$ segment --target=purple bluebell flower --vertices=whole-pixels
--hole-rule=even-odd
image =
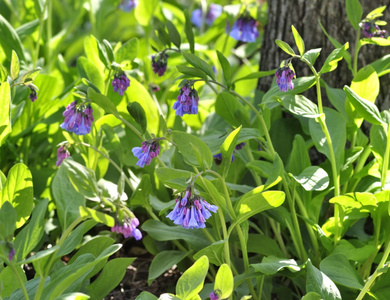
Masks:
[[[208,26],[211,26],[215,20],[216,19],[222,14],[222,6],[217,4],[211,3],[207,10],[206,17],[205,21]],[[202,21],[203,13],[201,9],[197,9],[193,11],[191,18],[191,22],[198,28],[200,28],[202,24]]]
[[[235,150],[240,150],[245,146],[245,142],[242,142],[240,143],[235,146]]]
[[[69,104],[63,114],[65,118],[64,122],[60,126],[61,128],[74,133],[78,135],[84,135],[90,133],[92,123],[94,119],[92,113],[93,111],[91,106],[88,102],[87,106],[85,103],[78,104],[76,100]]]
[[[221,164],[223,158],[221,153],[219,153],[214,155],[213,156],[214,160],[217,165]],[[232,163],[235,159],[234,153],[235,151],[234,149],[232,154],[231,161]]]
[[[68,148],[68,144],[64,145],[62,145],[58,148],[57,153],[57,157],[56,166],[59,167],[64,159],[70,156],[70,154],[67,148]]]
[[[156,56],[152,56],[152,66],[153,72],[159,75],[160,77],[163,76],[166,71],[167,67],[167,58],[169,57],[165,52],[161,52],[157,59],[156,60]]]
[[[9,251],[8,259],[10,262],[13,258],[16,252],[14,248],[11,248]]]
[[[111,228],[111,232],[115,232],[120,233],[126,238],[133,237],[137,240],[143,239],[142,238],[142,234],[140,230],[136,228],[139,224],[139,220],[135,217],[131,218],[125,218],[122,225],[117,224],[113,227]]]
[[[137,163],[138,166],[143,168],[146,165],[144,164],[149,165],[152,159],[158,155],[160,151],[160,146],[158,141],[156,140],[153,140],[149,141],[145,141],[142,143],[142,147],[134,147],[132,150],[133,154],[140,160]]]
[[[114,91],[119,93],[119,95],[123,96],[123,95],[126,90],[130,85],[130,81],[128,77],[127,77],[125,73],[120,73],[122,74],[115,74],[112,84]]]
[[[28,86],[30,89],[29,99],[33,102],[37,99],[37,93],[35,88],[30,85]]]
[[[176,109],[175,114],[181,117],[185,114],[197,114],[198,112],[198,105],[199,97],[197,92],[193,86],[193,83],[189,81],[182,87],[176,101],[173,106],[173,109]]]
[[[138,4],[138,0],[122,0],[120,5],[119,6],[120,9],[126,12],[129,12],[133,10]]]
[[[386,33],[386,30],[381,30],[377,24],[376,25],[374,21],[366,21],[359,24],[362,30],[362,32],[366,38],[379,37],[383,38],[385,33]]]
[[[185,191],[184,198],[181,194],[176,200],[176,204],[174,208],[166,217],[172,220],[176,225],[180,225],[184,228],[188,229],[192,229],[205,228],[205,222],[211,215],[210,211],[216,213],[218,207],[210,204],[201,197],[197,195],[191,194],[191,189],[190,187]]]
[[[220,291],[218,290],[214,290],[216,291],[211,292],[209,296],[210,300],[218,300],[221,298],[219,297]]]
[[[287,64],[286,66],[282,67],[277,70],[275,74],[276,76],[276,81],[280,91],[287,92],[289,88],[291,91],[294,87],[292,80],[293,79],[295,75],[294,70],[293,72]]]
[[[246,42],[255,42],[259,35],[257,28],[258,23],[255,19],[248,15],[246,16],[240,16],[233,25],[233,26],[229,34],[231,37],[239,41]],[[229,26],[227,29],[230,30]]]

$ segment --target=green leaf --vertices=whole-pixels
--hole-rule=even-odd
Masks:
[[[263,258],[261,263],[255,264],[251,264],[251,266],[256,270],[254,271],[260,272],[267,275],[271,275],[275,274],[281,270],[285,268],[286,268],[295,273],[295,272],[299,272],[301,269],[298,265],[296,261],[293,259],[280,258],[273,256],[268,256],[270,257],[265,257]]]
[[[219,268],[215,278],[214,289],[215,290],[219,290],[221,294],[220,293],[220,298],[223,299],[227,298],[232,294],[234,285],[233,275],[231,270],[229,266],[227,264],[223,264]]]
[[[198,294],[202,290],[205,278],[209,267],[209,263],[207,257],[203,256],[196,261],[191,267],[187,269],[179,279],[176,286],[176,294],[180,299],[185,300],[190,300]]]
[[[327,257],[326,257],[321,261],[320,266],[321,271],[324,273],[335,282],[337,283],[353,289],[357,289],[362,290],[364,283],[362,279],[355,269],[351,265],[345,255],[341,254],[333,254]]]
[[[315,62],[318,57],[319,56],[322,49],[320,48],[315,48],[317,49],[312,49],[307,51],[307,52],[303,54],[303,58],[307,59],[310,63],[312,65],[314,65]]]
[[[11,204],[11,203],[7,201],[5,202],[4,202],[0,208],[0,240],[7,240],[12,237],[16,227],[17,218],[17,214],[15,209]]]
[[[192,25],[191,18],[188,12],[188,10],[184,10],[185,19],[186,21],[184,30],[189,44],[191,53],[194,54],[195,54],[195,47],[194,34],[192,29]]]
[[[88,59],[95,64],[95,65],[102,73],[104,72],[104,68],[105,66],[109,66],[110,64],[107,60],[107,58],[103,55],[101,47],[99,42],[96,38],[96,37],[92,35],[92,34],[84,38],[84,51]]]
[[[147,1],[139,1],[139,2],[135,9],[134,15],[137,21],[140,25],[145,26],[145,27],[150,26],[150,22],[153,16],[155,11],[159,4],[159,0],[149,0]]]
[[[90,208],[81,206],[79,208],[80,212],[80,216],[84,218],[91,218],[97,222],[104,224],[109,227],[114,227],[115,223],[115,222],[114,218],[108,215]]]
[[[93,88],[89,87],[88,90],[88,96],[92,101],[93,102],[100,106],[106,113],[110,113],[119,118],[119,114],[115,105],[108,97],[100,93],[96,92]]]
[[[359,0],[346,0],[346,10],[348,18],[351,24],[355,30],[360,30],[359,25],[360,21],[362,20],[363,10]]]
[[[382,120],[378,109],[376,105],[369,101],[363,98],[362,98],[353,91],[350,87],[346,86],[344,86],[344,91],[346,92],[348,99],[354,107],[364,119],[371,123],[376,125],[385,124]]]
[[[232,71],[231,68],[229,61],[227,59],[220,51],[216,50],[219,62],[220,62],[223,72],[223,74],[225,81],[228,86],[230,86],[231,82]]]
[[[20,286],[18,279],[18,277],[23,281],[21,282],[25,283],[28,281],[25,274],[22,268],[17,267],[15,269],[19,275],[17,276],[11,268],[12,267],[6,266],[0,273],[0,283],[2,284],[2,288],[0,292],[0,297],[9,297],[12,293],[12,292],[17,290]],[[24,299],[23,297],[20,299]]]
[[[211,166],[213,161],[213,157],[210,150],[206,144],[200,139],[190,134],[178,131],[173,131],[171,137],[172,135],[172,141],[176,144],[178,149],[183,156],[184,160],[190,165],[199,166],[203,169],[209,169]],[[196,152],[200,154],[196,156]]]
[[[317,166],[309,166],[301,173],[297,176],[292,175],[293,178],[307,191],[319,191],[323,190],[327,188],[329,184],[329,179],[328,175],[325,170]]]
[[[168,31],[169,37],[172,43],[179,49],[180,49],[181,42],[181,38],[179,33],[178,31],[171,21],[167,20],[166,21],[166,26]]]
[[[6,81],[8,74],[8,72],[6,68],[1,64],[0,65],[0,83],[2,83]]]
[[[276,39],[275,42],[283,51],[292,56],[295,56],[296,55],[293,49],[285,42],[278,39]]]
[[[186,61],[193,66],[201,70],[207,74],[207,75],[213,79],[215,79],[215,75],[212,69],[206,62],[195,55],[191,53],[183,52],[182,53],[182,54]]]
[[[196,78],[198,77],[206,80],[208,78],[206,74],[203,71],[196,68],[194,68],[182,65],[177,65],[176,68],[177,68],[179,72],[192,78]]]
[[[10,90],[10,86],[8,82],[5,82],[0,85],[0,100],[1,98],[0,107],[0,146],[5,142],[5,138],[10,134],[11,130],[10,110],[11,94]]]
[[[341,47],[334,50],[332,52],[327,58],[322,67],[319,73],[322,74],[333,71],[334,70],[337,68],[338,62],[339,61],[343,58],[344,54],[345,51],[349,48],[349,44],[347,43]]]
[[[25,83],[25,84],[33,82],[36,77],[39,73],[41,69],[40,66],[29,71],[22,75],[21,79],[20,80],[21,83]]]
[[[305,52],[305,47],[304,42],[302,38],[294,26],[292,24],[291,29],[292,27],[292,31],[296,45],[302,57]]]
[[[131,38],[130,40],[125,43],[116,51],[115,56],[115,61],[121,65],[126,63],[127,62],[132,62],[137,56],[139,49],[139,40],[136,38]]]
[[[188,185],[187,180],[193,176],[196,176],[193,172],[164,167],[160,167],[155,170],[155,173],[158,179],[165,184],[174,189],[185,189]]]
[[[137,296],[136,300],[158,300],[158,298],[152,294],[148,292],[144,292],[146,291],[142,292],[139,296]]]
[[[271,70],[269,71],[262,71],[254,72],[246,76],[238,78],[238,79],[233,80],[233,83],[235,83],[239,81],[246,80],[255,79],[265,77],[270,75],[274,75],[276,71],[277,70]]]
[[[222,92],[218,94],[215,104],[215,109],[216,113],[222,117],[226,121],[230,124],[237,127],[239,126],[250,127],[251,123],[250,124],[249,113],[245,108],[239,101],[239,100],[229,93],[225,92]]]
[[[104,86],[104,81],[100,71],[99,70],[95,63],[91,61],[87,58],[82,56],[77,59],[77,69],[79,74],[81,78],[85,78],[89,81],[99,89],[99,91],[104,91],[105,85]]]
[[[379,7],[371,11],[366,17],[368,19],[373,19],[383,16],[383,14],[382,14],[386,8],[386,6],[382,6],[380,7]]]
[[[55,300],[87,300],[91,297],[82,293],[76,292],[74,293],[70,293],[62,294],[54,299]]]
[[[371,38],[365,38],[360,40],[360,44],[363,45],[368,44],[372,44],[380,46],[390,46],[390,40],[388,39],[383,38],[379,37],[373,37]]]
[[[121,282],[123,278],[126,273],[127,267],[131,265],[135,258],[127,258],[121,257],[110,260],[104,267],[98,278],[96,279],[90,284],[86,286],[86,290],[89,296],[93,299],[98,299],[102,298],[106,296]]]
[[[17,219],[16,228],[20,228],[26,221],[30,216],[31,212],[33,208],[33,191],[32,176],[30,171],[27,166],[21,163],[17,163],[10,170],[8,174],[7,180],[3,188],[0,192],[0,208],[7,200],[15,208],[17,215]]]
[[[25,60],[24,51],[22,43],[17,33],[8,21],[4,18],[2,14],[0,14],[0,33],[1,31],[0,40],[0,44],[1,44],[4,51],[6,57],[11,57],[12,53],[12,51],[15,51],[19,58],[23,61]]]
[[[380,77],[390,72],[390,55],[386,55],[382,57],[367,65],[368,66],[372,66],[376,72],[378,76],[379,77]]]
[[[170,250],[166,250],[168,251],[163,251],[158,253],[154,258],[150,266],[148,274],[148,285],[150,285],[154,280],[172,267],[177,264],[185,258],[189,253],[187,253],[180,251]]]
[[[321,294],[320,296],[318,293],[314,292],[310,292],[308,293],[300,299],[303,300],[322,300]]]
[[[352,192],[354,193],[349,193],[335,197],[334,197],[328,201],[331,203],[336,203],[340,205],[345,209],[350,208],[360,208],[364,207],[366,208],[371,206],[373,208],[377,206],[376,201],[376,199],[374,195],[370,193],[366,193]]]
[[[317,105],[304,96],[302,95],[284,95],[286,96],[278,97],[274,96],[278,102],[288,110],[292,113],[298,116],[309,118],[316,118],[320,116]]]
[[[239,127],[229,134],[223,143],[220,148],[222,156],[222,162],[219,169],[220,174],[225,178],[227,176],[231,163],[232,156],[235,149],[240,132],[241,128],[241,126]]]
[[[108,59],[109,64],[111,64],[115,59],[115,55],[111,45],[105,38],[103,41],[103,45],[105,49]],[[99,51],[100,59],[101,57],[101,52]]]
[[[214,243],[202,249],[195,254],[193,255],[194,259],[197,259],[203,256],[207,256],[209,260],[209,262],[217,266],[219,266],[224,263],[223,255],[224,257],[223,251],[224,253],[224,245],[226,241],[222,240],[220,241],[214,242]]]
[[[16,252],[15,255],[15,261],[20,261],[26,258],[29,253],[36,247],[41,240],[44,233],[45,223],[45,215],[48,204],[48,199],[45,199],[38,204],[33,210],[31,219],[27,226],[22,229],[15,238],[14,243]]]
[[[11,77],[14,81],[15,80],[19,77],[20,66],[19,68],[19,60],[17,55],[15,51],[13,49],[12,52],[11,65],[10,69]]]
[[[307,264],[307,268],[306,291],[309,292],[315,292],[321,295],[321,298],[325,300],[342,300],[341,295],[336,285],[323,273],[311,264],[310,259]]]
[[[299,174],[305,169],[311,165],[310,157],[309,156],[307,147],[305,141],[301,135],[295,135],[293,143],[293,147],[289,158],[288,167],[288,171],[294,174]]]
[[[141,128],[141,132],[142,134],[145,133],[147,126],[147,121],[145,112],[141,105],[137,102],[132,102],[127,105],[127,109],[130,114]]]

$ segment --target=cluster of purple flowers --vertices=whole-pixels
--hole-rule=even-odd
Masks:
[[[222,6],[217,4],[211,3],[206,13],[206,17],[205,21],[208,26],[211,26],[215,20],[216,19],[222,14]],[[195,10],[194,10],[191,17],[191,21],[197,28],[201,28],[203,15],[203,11],[201,9],[197,9]]]
[[[212,292],[211,292],[209,296],[210,300],[219,300],[220,298],[219,293],[220,295],[220,290],[216,290]]]
[[[382,37],[383,39],[385,32],[386,34],[386,30],[380,30],[379,26],[372,21],[366,21],[359,24],[362,29],[362,33],[363,33],[365,37],[369,38],[376,37]]]
[[[119,93],[119,95],[123,96],[123,95],[126,90],[130,85],[130,81],[128,77],[127,77],[125,73],[120,73],[122,74],[115,74],[112,84],[114,91]]]
[[[231,161],[232,163],[235,159],[235,155],[234,157],[235,150],[240,150],[245,146],[245,142],[243,142],[236,145],[234,150],[233,151]],[[221,164],[223,158],[221,153],[219,153],[214,155],[213,156],[214,160],[217,165]]]
[[[192,229],[205,228],[205,222],[211,215],[210,211],[216,213],[218,207],[210,204],[201,197],[197,195],[193,195],[191,191],[191,187],[188,187],[183,198],[181,194],[176,200],[176,204],[174,208],[166,217],[172,220],[176,225],[180,225],[184,228],[188,229]]]
[[[69,151],[68,150],[68,144],[64,145],[62,145],[58,148],[57,153],[57,157],[56,166],[59,167],[65,158],[69,157],[70,155]]]
[[[33,103],[37,98],[37,93],[35,89],[34,87],[33,89],[33,87],[29,85],[28,88],[29,86],[30,90],[29,98]]]
[[[138,0],[122,0],[121,4],[119,6],[120,9],[126,12],[129,12],[133,10],[138,4]]]
[[[163,52],[162,51],[159,56],[157,60],[156,61],[156,56],[152,56],[152,66],[153,72],[159,75],[159,76],[163,76],[167,69],[167,61],[168,55]]]
[[[282,67],[277,70],[275,74],[276,76],[276,81],[280,91],[287,92],[289,88],[291,91],[294,87],[292,80],[293,79],[295,75],[294,71],[290,69],[291,68],[287,65],[283,67]]]
[[[78,104],[76,100],[69,104],[63,114],[65,118],[64,122],[60,126],[61,128],[74,133],[78,135],[84,135],[89,133],[91,128],[92,123],[94,119],[92,113],[93,111],[91,106],[88,102],[87,106],[85,103]]]
[[[115,232],[120,233],[126,238],[130,237],[134,237],[137,241],[138,240],[142,239],[142,234],[140,230],[136,228],[139,224],[139,220],[135,217],[131,218],[125,218],[122,225],[118,225],[118,224],[111,228],[111,232]]]
[[[231,37],[239,41],[246,42],[255,42],[257,37],[259,37],[259,33],[257,28],[258,22],[253,18],[249,15],[245,15],[247,16],[240,16],[233,25],[233,26],[229,34]],[[229,31],[229,27],[228,25],[227,31]]]
[[[152,159],[158,155],[160,151],[160,146],[158,141],[156,140],[153,140],[149,141],[145,141],[142,143],[142,147],[134,147],[132,150],[133,154],[140,160],[137,163],[138,166],[143,168],[146,165],[144,164],[149,165]]]
[[[176,101],[173,106],[173,109],[176,109],[175,114],[181,117],[185,114],[197,114],[198,112],[198,105],[199,97],[197,92],[193,86],[193,82],[187,82],[181,89]]]

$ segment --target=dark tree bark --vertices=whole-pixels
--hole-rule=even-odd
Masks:
[[[350,47],[349,51],[353,54],[355,41],[355,32],[349,22],[345,7],[345,0],[333,0],[329,1],[317,0],[269,0],[268,5],[268,11],[269,19],[264,31],[263,43],[261,49],[260,70],[268,70],[277,68],[281,62],[289,57],[274,43],[275,39],[283,40],[293,47],[294,51],[298,54],[291,30],[291,25],[295,26],[305,42],[306,49],[323,48],[315,64],[317,71],[321,67],[326,58],[335,48],[322,31],[319,20],[330,36],[336,39],[342,44],[349,42]],[[331,87],[342,88],[345,84],[349,85],[352,79],[352,73],[343,59],[336,70],[330,73],[324,74],[323,78]],[[385,55],[390,53],[390,47],[382,47],[374,45],[366,45],[360,50],[358,68],[376,60]],[[381,91],[376,102],[381,110],[389,108],[389,97],[390,75],[386,74],[380,78],[381,84]],[[363,11],[363,18],[372,10],[383,5],[388,6],[381,19],[390,22],[390,0],[380,1],[361,0]],[[293,64],[298,77],[311,75],[310,69],[301,61],[294,59]],[[258,89],[265,91],[269,89],[273,79],[271,76],[259,79]],[[309,91],[307,96],[312,99],[316,98],[314,91]],[[388,31],[390,26],[382,27]]]

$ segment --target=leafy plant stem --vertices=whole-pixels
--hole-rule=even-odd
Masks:
[[[9,261],[9,264],[8,264],[14,273],[17,279],[23,293],[25,299],[28,300],[29,300],[29,297],[23,282],[21,277],[16,268],[14,263],[11,261]]]
[[[252,175],[255,181],[257,186],[263,185],[262,184],[262,182],[260,176],[253,170],[251,170]],[[249,161],[254,161],[254,158],[249,145],[245,145],[245,147],[244,147],[249,159]]]
[[[260,275],[262,276],[259,276],[258,283],[259,288],[258,289],[258,299],[261,299],[262,292],[264,281],[265,276],[264,275]]]
[[[109,72],[107,79],[106,85],[105,88],[105,95],[109,94],[108,93],[108,90],[110,85],[112,73],[113,73],[112,69],[110,69]]]
[[[357,72],[358,56],[359,51],[361,47],[360,38],[360,29],[358,30],[357,31],[355,43],[354,55],[353,66],[353,74],[354,76]]]
[[[47,8],[47,13],[46,32],[46,46],[45,48],[46,56],[47,72],[50,73],[51,69],[51,48],[52,28],[52,16],[53,4],[52,0],[47,0],[46,2],[48,3]]]
[[[130,123],[126,120],[120,116],[115,116],[120,120],[134,132],[142,141],[145,141],[145,137]]]
[[[383,270],[382,270],[385,264],[390,253],[390,240],[388,240],[386,244],[386,247],[382,258],[379,264],[374,272],[366,283],[356,299],[357,300],[362,300],[365,295],[370,289],[376,278],[382,274],[383,272]]]
[[[356,174],[363,169],[364,166],[371,152],[371,149],[368,145],[364,150],[362,154],[360,156],[355,168],[354,173]],[[353,183],[351,188],[348,190],[352,192],[355,191],[358,184],[360,182],[360,178],[357,178]]]
[[[44,21],[45,11],[48,5],[48,2],[50,1],[45,1],[45,3],[42,11],[40,15],[39,22],[39,29],[38,33],[37,42],[34,54],[33,63],[33,68],[35,68],[36,67],[39,56],[40,44],[40,42],[42,35],[44,24],[43,25]]]
[[[381,186],[383,190],[386,182],[386,180],[389,162],[390,146],[390,124],[387,124],[387,139],[385,153],[383,159],[382,169],[381,176]]]
[[[275,222],[272,218],[269,217],[268,220],[273,231],[275,235],[277,241],[281,250],[286,257],[289,257],[288,252],[285,245],[282,237],[280,232],[280,228],[279,224]]]

